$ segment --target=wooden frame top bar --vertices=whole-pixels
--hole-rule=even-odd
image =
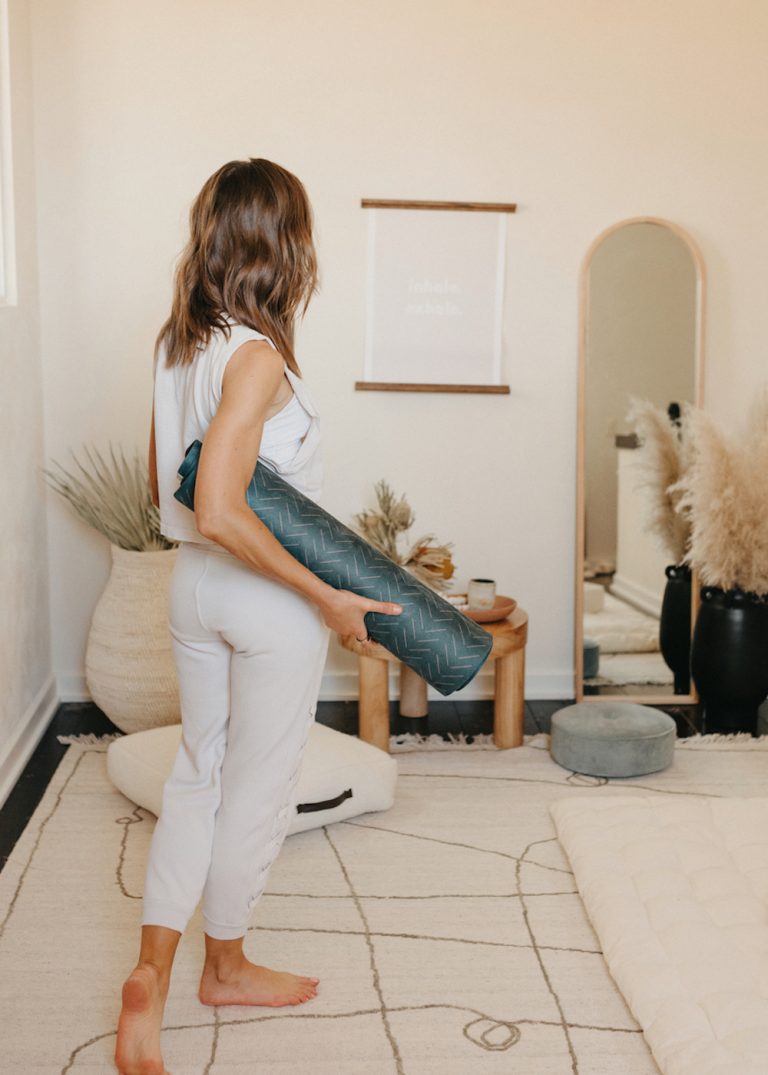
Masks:
[[[440,392],[472,393],[510,394],[510,386],[506,384],[413,383],[394,382],[355,381],[354,386],[355,390],[382,391]]]
[[[516,203],[475,202],[415,200],[379,199],[361,199],[361,208],[388,208],[438,210],[455,210],[502,213],[514,213],[517,207]]]

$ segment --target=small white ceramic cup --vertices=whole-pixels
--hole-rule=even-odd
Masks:
[[[467,593],[467,599],[469,608],[479,610],[490,609],[494,606],[496,594],[496,580],[480,578],[469,579]]]

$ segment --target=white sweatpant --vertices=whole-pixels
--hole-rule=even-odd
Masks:
[[[182,734],[179,750],[163,791],[161,815],[153,833],[146,871],[142,923],[184,930],[202,895],[205,932],[215,939],[232,939],[245,935],[252,908],[265,888],[267,873],[281,846],[288,826],[301,757],[315,713],[330,633],[316,605],[297,591],[248,567],[221,547],[181,543],[171,581],[169,619],[180,689]]]

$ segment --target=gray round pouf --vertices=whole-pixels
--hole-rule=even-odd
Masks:
[[[670,765],[673,759],[677,725],[672,718],[658,709],[638,704],[611,701],[603,703],[578,703],[561,709],[552,717],[551,736],[551,755],[558,764],[574,772],[601,777],[633,777],[660,771]]]

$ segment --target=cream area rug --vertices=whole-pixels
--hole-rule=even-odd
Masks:
[[[203,941],[198,910],[180,944],[162,1035],[171,1075],[590,1075],[653,1075],[658,1069],[641,1031],[610,975],[555,831],[549,808],[556,801],[623,803],[629,795],[671,803],[764,794],[768,754],[748,743],[683,742],[669,771],[635,781],[609,782],[574,776],[551,762],[545,735],[516,750],[496,751],[485,741],[426,750],[406,740],[396,744],[400,776],[394,808],[287,838],[246,938],[247,953],[258,962],[320,976],[319,995],[302,1008],[207,1008],[196,999]],[[28,1075],[109,1074],[121,983],[137,957],[144,863],[155,818],[117,793],[106,778],[104,743],[72,745],[0,877],[0,1071]]]
[[[612,975],[641,1026],[664,1075],[764,1075],[768,1070],[768,798],[667,797],[657,796],[558,801],[551,806],[559,837],[574,868],[576,881]],[[763,754],[764,770],[768,776],[768,756]]]

